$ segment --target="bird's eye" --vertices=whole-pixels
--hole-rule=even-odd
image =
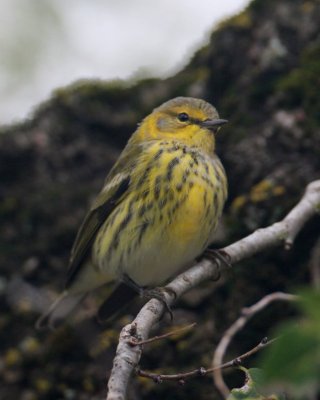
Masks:
[[[184,113],[179,113],[177,117],[179,121],[184,122],[190,121],[189,120],[189,115],[187,113],[183,112]]]

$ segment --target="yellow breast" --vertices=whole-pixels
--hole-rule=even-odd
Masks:
[[[141,159],[137,176],[132,176],[132,190],[106,221],[97,235],[93,253],[94,264],[112,276],[124,272],[141,285],[161,284],[200,254],[208,244],[221,213],[226,194],[226,183],[224,174],[218,159],[210,158],[184,146],[163,142],[152,146],[145,159]]]
[[[204,202],[204,198],[208,196],[208,188],[198,184],[197,184],[190,188],[186,188],[187,192],[186,200],[182,203],[178,210],[172,223],[172,236],[174,236],[177,241],[187,243],[193,240],[197,240],[198,233],[203,230],[205,223],[205,217],[208,207]],[[203,232],[205,236],[207,232]]]
[[[211,160],[207,158],[191,158],[192,162],[186,157],[188,161],[187,166],[183,164],[180,172],[178,167],[175,174],[175,180],[179,182],[179,173],[184,177],[187,170],[187,178],[182,186],[181,192],[177,197],[175,212],[172,216],[169,229],[171,240],[174,240],[177,245],[183,248],[192,247],[196,251],[201,252],[208,244],[222,211],[226,195],[226,182],[224,173],[218,160]]]

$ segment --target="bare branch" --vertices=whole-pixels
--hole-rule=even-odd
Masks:
[[[244,308],[242,310],[242,315],[230,326],[221,339],[215,351],[213,358],[212,366],[214,367],[213,376],[214,381],[215,385],[222,395],[223,397],[227,398],[230,393],[229,389],[225,383],[223,378],[221,369],[215,368],[221,364],[222,364],[224,355],[230,343],[234,337],[244,326],[251,318],[271,303],[275,301],[293,301],[297,299],[297,296],[280,292],[275,292],[264,297],[259,301],[250,307]]]
[[[260,229],[243,239],[226,247],[222,250],[228,254],[231,262],[233,264],[251,256],[265,249],[288,241],[292,242],[299,231],[307,221],[319,211],[320,207],[320,180],[312,182],[308,185],[303,197],[300,201],[281,222],[276,223],[266,228]],[[130,332],[132,331],[132,323],[123,328],[121,333],[113,366],[108,384],[108,391],[107,400],[124,400],[126,397],[126,392],[132,372],[139,362],[141,355],[141,348],[138,346],[133,347],[128,344],[128,340],[133,336]],[[175,292],[178,297],[190,289],[202,282],[212,278],[217,274],[217,264],[204,259],[177,277],[167,286]],[[164,307],[162,303],[155,299],[151,299],[141,310],[133,322],[136,332],[137,337],[141,340],[146,340],[152,327],[162,315]],[[165,293],[168,304],[172,304],[175,299],[173,295]],[[222,264],[220,268],[225,268]]]
[[[149,339],[143,340],[130,339],[128,343],[133,346],[148,344],[156,341],[161,340],[166,338],[177,334],[182,332],[193,328],[196,324],[197,323],[193,323],[175,330],[162,335],[158,335],[153,337]]]
[[[253,348],[247,352],[230,361],[225,363],[218,366],[212,367],[208,369],[201,367],[188,372],[176,374],[167,375],[163,374],[157,374],[139,369],[137,367],[136,371],[139,376],[145,377],[151,379],[156,383],[161,383],[166,380],[167,381],[177,381],[181,384],[184,384],[186,380],[192,378],[201,376],[205,376],[215,371],[229,368],[241,365],[244,359],[245,359],[256,353],[273,342],[275,339],[269,341],[265,337],[260,343]]]

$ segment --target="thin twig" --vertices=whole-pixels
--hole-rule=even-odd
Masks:
[[[289,213],[283,220],[268,227],[263,229],[259,229],[250,235],[222,249],[225,252],[229,255],[230,261],[233,265],[238,262],[266,249],[284,243],[288,237],[292,241],[307,221],[317,213],[320,209],[320,179],[309,184],[301,200]],[[131,324],[124,327],[121,331],[117,350],[108,384],[108,389],[107,400],[124,400],[131,375],[134,369],[138,365],[141,355],[141,346],[131,346],[127,343],[131,336]],[[167,286],[176,293],[176,297],[170,295],[165,292],[166,301],[170,305],[185,292],[205,281],[212,279],[217,273],[217,267],[216,263],[204,259],[177,277]],[[151,329],[159,320],[164,310],[163,303],[155,299],[151,299],[141,310],[133,322],[136,326],[138,337],[145,339],[147,338]],[[225,268],[221,264],[220,269]]]
[[[213,371],[213,377],[215,385],[223,397],[227,398],[230,392],[227,386],[224,381],[221,369],[215,367],[219,366],[223,362],[223,358],[230,343],[234,337],[244,326],[251,318],[266,307],[271,303],[275,301],[293,301],[297,299],[297,296],[280,292],[274,292],[274,293],[267,295],[250,307],[243,308],[241,314],[242,314],[227,330],[224,334],[216,348],[213,358],[212,365],[215,369]]]
[[[162,335],[158,335],[148,339],[138,341],[137,339],[131,338],[128,341],[128,342],[131,346],[135,346],[147,344],[160,340],[164,339],[169,337],[180,333],[186,330],[189,330],[193,328],[196,324],[197,323],[193,323],[175,330]]]
[[[230,361],[220,365],[206,369],[202,367],[184,373],[172,374],[169,375],[165,374],[157,374],[143,370],[137,368],[136,371],[139,376],[151,379],[157,383],[161,383],[164,381],[177,381],[181,384],[184,384],[186,380],[192,378],[201,376],[205,376],[215,371],[229,368],[241,365],[244,359],[245,359],[256,353],[267,346],[272,343],[275,339],[269,341],[265,337],[259,344],[247,352]]]

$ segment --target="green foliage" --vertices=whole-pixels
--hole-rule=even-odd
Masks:
[[[269,395],[267,397],[263,394],[264,380],[264,375],[262,370],[254,368],[248,370],[242,367],[240,369],[244,371],[246,376],[245,383],[241,388],[232,390],[230,395],[227,400],[283,400],[283,396]]]
[[[280,400],[284,398],[280,395],[266,395],[266,393],[275,392],[281,393],[285,392],[291,400],[305,399],[310,396],[315,397],[320,390],[320,292],[309,290],[305,290],[301,294],[298,304],[301,313],[300,317],[277,328],[274,336],[278,338],[263,354],[260,361],[261,370],[255,368],[247,370],[242,368],[246,375],[245,385],[240,388],[232,390],[228,400]]]
[[[279,339],[263,354],[261,365],[263,369],[266,382],[270,385],[275,385],[283,389],[295,399],[302,399],[311,394],[315,395],[320,389],[320,292],[316,292],[311,291],[304,291],[298,304],[302,312],[302,316],[300,318],[285,324],[279,327],[274,335]]]

